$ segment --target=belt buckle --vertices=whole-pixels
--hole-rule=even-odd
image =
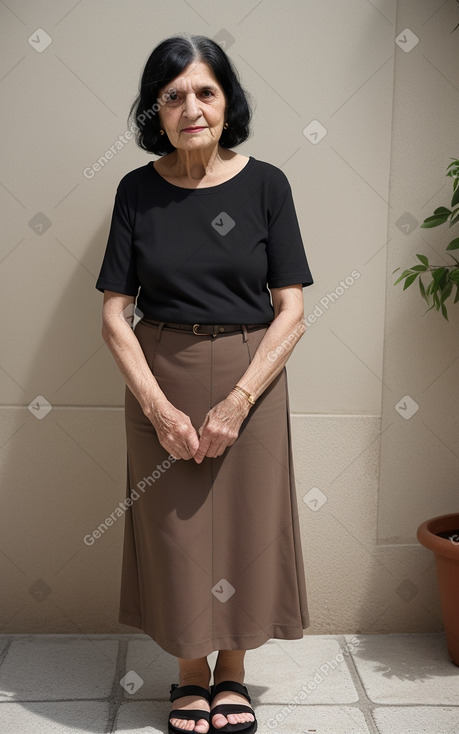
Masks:
[[[195,335],[205,335],[208,333],[206,332],[200,332],[196,330],[196,329],[200,327],[200,324],[194,324],[192,330]]]
[[[200,324],[194,324],[192,330],[195,335],[210,335],[214,337],[216,337],[218,332],[216,333],[214,330],[211,334],[211,332],[200,332],[195,329],[199,328]]]

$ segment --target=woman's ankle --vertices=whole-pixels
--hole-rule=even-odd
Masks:
[[[194,660],[179,661],[179,685],[197,685],[208,688],[211,675],[211,671],[208,663],[207,658],[202,658]]]
[[[244,662],[245,651],[221,651],[217,659],[214,671],[214,680],[215,684],[225,680],[230,680],[242,683],[244,682],[245,671]]]
[[[244,682],[245,672],[244,666],[240,667],[225,666],[221,665],[221,666],[216,665],[213,673],[215,685],[223,681],[229,680],[237,682],[242,684]]]

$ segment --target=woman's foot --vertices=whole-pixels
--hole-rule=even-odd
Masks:
[[[243,685],[245,672],[243,663],[245,651],[229,651],[224,650],[219,652],[219,654],[214,672],[214,686],[223,681],[234,681]],[[254,721],[254,715],[242,710],[240,713],[229,713],[225,715],[218,713],[212,716],[211,713],[211,724],[216,729],[220,729],[228,724],[249,723]],[[243,706],[248,706],[248,700],[242,695],[232,691],[220,691],[212,700],[212,708],[220,704],[237,704]]]
[[[212,700],[211,719],[212,726],[216,729],[220,729],[228,724],[251,724],[254,720],[254,715],[245,711],[224,714],[218,713],[212,716],[212,711],[218,704],[236,704],[242,707],[246,707],[250,704],[245,696],[229,690],[218,692]]]
[[[173,717],[169,719],[170,724],[185,732],[195,732],[198,734],[206,734],[209,730],[209,722],[203,718],[198,719],[197,721],[193,718],[177,718]],[[172,709],[180,709],[181,711],[194,710],[209,711],[209,701],[196,695],[180,696],[174,700],[172,705]]]
[[[198,685],[209,691],[209,684],[211,672],[206,658],[201,658],[197,660],[187,660],[179,659],[179,686],[194,685]],[[195,710],[199,709],[205,711],[210,711],[209,701],[197,695],[188,695],[176,698],[172,703],[171,710],[175,709],[186,710]],[[173,726],[186,732],[196,732],[196,734],[206,734],[209,730],[209,723],[204,719],[198,719],[200,720],[171,718],[169,721]]]

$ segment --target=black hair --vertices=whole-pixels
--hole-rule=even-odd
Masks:
[[[216,79],[222,88],[226,99],[226,110],[225,121],[228,127],[222,131],[219,143],[223,148],[230,148],[243,142],[249,137],[250,131],[249,127],[251,112],[247,94],[241,86],[237,72],[229,58],[218,43],[204,36],[195,35],[187,36],[169,37],[157,45],[148,59],[140,80],[139,93],[132,106],[129,115],[135,129],[136,142],[142,149],[160,156],[175,151],[166,134],[160,135],[160,124],[158,112],[160,108],[159,91],[180,74],[192,61],[203,61],[210,66]]]

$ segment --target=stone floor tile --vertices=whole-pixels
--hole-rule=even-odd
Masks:
[[[4,734],[99,734],[105,731],[108,720],[109,712],[108,703],[94,701],[52,702],[0,703],[0,731]]]
[[[131,693],[129,687],[125,688],[125,698],[129,700],[156,699],[169,699],[170,684],[178,681],[178,666],[176,658],[165,651],[150,638],[146,636],[142,639],[137,638],[129,640],[126,661],[126,673],[132,671],[142,679],[143,683]]]
[[[271,639],[262,646],[247,652],[245,659],[245,680],[252,698],[263,703],[287,703],[299,696],[304,696],[302,704],[348,704],[358,701],[358,695],[347,665],[349,654],[343,652],[338,638],[329,636],[306,636],[298,640],[289,640]]]
[[[258,705],[256,709],[259,734],[269,734],[269,732],[278,732],[278,734],[308,734],[312,731],[316,734],[370,734],[363,714],[357,707],[340,705],[331,706],[315,705],[298,706],[293,709],[269,705]]]
[[[448,707],[442,708],[433,706],[429,707],[383,707],[374,709],[373,716],[380,734],[427,734],[459,734],[459,707]]]
[[[0,668],[0,701],[79,699],[93,699],[106,697],[110,694],[117,658],[118,642],[114,639],[101,639],[96,635],[78,637],[62,635],[35,635],[14,637],[3,664]]]
[[[171,705],[170,703],[154,701],[133,701],[124,701],[119,710],[116,725],[113,731],[117,734],[150,734],[164,734],[167,730],[167,723],[168,715]]]
[[[359,642],[352,653],[357,669],[368,697],[374,703],[387,704],[454,705],[459,703],[459,668],[451,663],[447,655],[444,638],[442,634],[388,634],[386,635],[357,635]]]

